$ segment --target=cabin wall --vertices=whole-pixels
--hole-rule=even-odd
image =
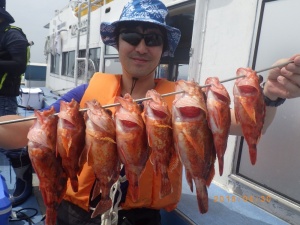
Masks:
[[[79,21],[70,7],[66,7],[61,11],[50,21],[49,36],[54,36],[59,35],[61,41],[59,53],[60,57],[60,66],[62,62],[62,52],[75,51],[77,44],[77,34],[79,25]],[[59,70],[59,74],[51,73],[49,63],[51,58],[48,58],[47,77],[46,86],[53,90],[68,90],[75,87],[75,83],[74,78],[71,77],[61,76],[61,70]],[[99,47],[102,42],[100,36],[100,29],[101,7],[91,13],[90,26],[90,32],[89,47],[90,49]],[[87,45],[87,34],[86,30],[81,31],[79,45],[79,49],[86,49]],[[81,17],[80,22],[81,26],[87,26],[88,17],[89,16],[85,15]]]
[[[194,79],[203,85],[207,77],[212,76],[217,76],[221,80],[236,76],[236,70],[240,67],[248,67],[253,40],[253,34],[256,24],[255,20],[257,15],[257,0],[240,1],[240,0],[201,0],[196,4],[193,37],[192,42],[192,49],[193,53],[190,59],[189,79]],[[228,177],[231,173],[233,164],[236,136],[230,136],[228,142],[227,148],[224,161],[224,171],[223,176],[219,176],[218,162],[215,163],[216,173],[214,178],[214,182],[228,190]],[[233,87],[234,81],[224,83],[233,100]]]

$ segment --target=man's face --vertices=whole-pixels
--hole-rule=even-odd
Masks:
[[[160,60],[162,54],[163,46],[163,40],[161,44],[161,38],[163,39],[161,31],[157,28],[150,28],[144,29],[140,26],[128,29],[124,28],[120,29],[119,42],[119,55],[120,61],[122,65],[123,71],[123,75],[127,75],[131,77],[140,77],[150,75],[154,75],[157,66]],[[127,35],[122,35],[123,32]]]

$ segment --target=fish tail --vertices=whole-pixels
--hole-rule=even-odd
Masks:
[[[129,187],[131,196],[133,202],[137,202],[139,195],[139,182],[138,184],[139,179],[138,175],[134,173],[130,173],[126,174],[127,179],[129,183]]]
[[[224,156],[222,156],[218,157],[219,172],[219,173],[221,177],[223,173],[224,161]]]
[[[45,224],[50,225],[56,225],[57,210],[55,208],[51,207],[47,207],[46,211],[46,215]]]
[[[195,184],[196,188],[197,198],[198,206],[200,213],[204,214],[205,213],[208,211],[208,194],[206,186],[205,181],[204,179],[195,179]]]
[[[96,179],[95,184],[93,188],[93,190],[91,200],[94,200],[101,192],[101,185],[99,181],[97,180],[99,179]]]
[[[70,179],[71,184],[72,188],[72,189],[74,192],[78,192],[78,181],[77,177]]]
[[[104,213],[109,210],[112,206],[112,200],[108,197],[104,199],[102,199],[100,200],[91,216],[91,218],[95,218],[98,215],[100,215]]]
[[[133,202],[137,202],[139,195],[139,189],[138,184],[134,184],[132,187],[132,198]]]
[[[160,194],[160,198],[162,198],[172,193],[173,189],[167,173],[166,174],[162,174],[161,185]]]
[[[253,146],[249,146],[249,151],[251,164],[254,165],[255,165],[257,157],[257,151],[256,144],[251,145]]]

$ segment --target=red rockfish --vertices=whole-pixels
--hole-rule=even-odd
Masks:
[[[193,181],[195,182],[198,206],[201,213],[206,213],[208,210],[208,199],[207,186],[209,186],[214,176],[214,163],[216,155],[214,147],[212,133],[208,126],[207,119],[207,110],[203,93],[200,88],[195,82],[180,80],[176,82],[176,91],[183,91],[183,93],[177,94],[173,103],[173,107],[172,111],[173,117],[173,132],[175,144],[175,147],[185,168],[187,181],[190,187],[191,191],[193,191]]]
[[[87,111],[84,116],[86,127],[86,143],[83,158],[86,157],[87,162],[93,169],[96,179],[92,194],[91,201],[101,194],[100,200],[97,204],[91,218],[104,213],[112,207],[112,201],[110,197],[110,192],[112,185],[119,179],[120,163],[116,143],[116,131],[114,122],[111,117],[98,101],[94,100],[86,101]]]
[[[70,180],[71,185],[74,192],[78,192],[78,180],[77,176],[81,171],[79,164],[79,158],[83,150],[85,141],[85,126],[82,113],[79,110],[79,105],[73,98],[71,102],[60,101],[60,111],[58,114],[57,137],[57,151],[62,159],[62,164]]]
[[[57,120],[57,116],[54,115],[55,111],[53,107],[49,110],[46,110],[42,112],[35,110],[34,115],[38,118],[30,129],[27,137],[29,138],[28,146],[28,150],[32,165],[39,179],[39,186],[46,209],[46,225],[55,225],[56,223],[57,211],[58,207],[61,202],[66,191],[68,178],[62,166],[61,159],[56,153],[56,142]]]
[[[177,155],[173,145],[172,126],[172,118],[167,103],[163,101],[163,99],[159,93],[153,89],[146,92],[146,98],[150,98],[152,99],[143,102],[144,106],[144,115],[148,139],[148,143],[151,149],[150,161],[154,167],[154,171],[156,175],[160,176],[161,181],[160,196],[162,198],[172,193],[172,187],[169,179],[168,170],[171,170],[176,167],[179,159]]]
[[[235,115],[237,122],[241,124],[243,134],[249,148],[250,158],[252,165],[256,164],[257,152],[257,146],[259,139],[261,136],[265,115],[265,104],[263,96],[262,90],[259,84],[259,79],[255,71],[249,68],[239,68],[237,71],[237,76],[245,75],[247,77],[243,77],[236,79],[234,86],[233,92],[234,96],[234,101]]]
[[[139,196],[139,179],[144,169],[149,156],[149,149],[148,151],[146,132],[145,125],[141,115],[141,111],[139,106],[132,98],[129,94],[125,94],[124,97],[116,97],[115,102],[120,104],[120,106],[117,106],[114,117],[116,126],[116,138],[117,146],[119,154],[121,161],[125,166],[125,171],[126,177],[129,183],[127,197],[131,197],[132,201],[136,202]]]
[[[229,133],[231,122],[230,101],[230,97],[224,85],[222,85],[217,77],[210,77],[206,79],[205,85],[211,85],[205,88],[206,98],[206,102],[208,113],[208,124],[213,134],[213,138],[218,160],[219,168],[219,174],[221,175],[223,174],[224,160],[224,155],[226,150]]]

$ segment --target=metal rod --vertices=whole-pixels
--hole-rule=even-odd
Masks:
[[[9,124],[18,122],[22,122],[36,119],[36,117],[27,117],[29,118],[24,118],[0,122],[0,125]],[[289,64],[294,62],[293,60],[289,60],[289,61],[263,69],[256,71],[256,73],[258,73],[273,69],[274,68],[281,67]],[[245,75],[241,75],[239,76],[238,76],[227,79],[220,81],[220,83],[222,83],[241,78],[245,77]],[[165,97],[177,94],[184,93],[184,91],[175,91],[177,92],[172,92],[160,95],[163,97]],[[118,106],[121,104],[119,103],[112,103],[114,104],[110,104],[102,106],[104,108],[108,108]],[[136,102],[140,102],[144,101],[149,100],[152,98],[150,97],[145,97],[147,98],[143,98],[134,100]],[[212,86],[209,84],[207,85],[204,85],[200,87],[202,88]],[[83,109],[78,110],[82,112],[87,111],[87,108],[83,108]],[[56,115],[58,115],[58,113],[53,114]]]

